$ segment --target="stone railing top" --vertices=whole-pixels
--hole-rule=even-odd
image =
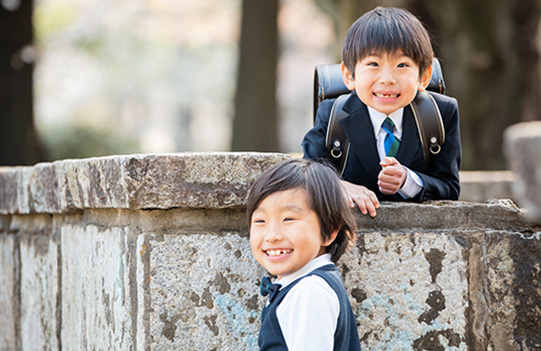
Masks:
[[[0,167],[0,214],[59,213],[64,213],[87,209],[105,209],[110,208],[135,210],[144,209],[199,208],[231,208],[243,206],[246,194],[252,182],[267,167],[291,156],[283,154],[259,153],[180,153],[176,154],[157,154],[114,156],[73,160],[63,160],[50,163],[41,163],[31,167]]]
[[[91,209],[146,210],[193,209],[240,209],[244,207],[246,194],[253,181],[264,169],[291,156],[277,153],[177,153],[171,154],[126,155],[73,160],[63,160],[50,163],[41,163],[31,167],[0,167],[0,215],[43,214],[59,214]],[[411,203],[383,203],[375,219],[358,214],[359,230],[381,230],[461,228],[484,228],[505,229],[532,227],[531,223],[525,220],[523,213],[510,199],[481,203],[453,201],[437,201],[419,204]]]
[[[527,219],[524,212],[509,199],[500,199],[483,202],[441,201],[432,201],[421,203],[397,202],[387,202],[382,203],[375,219],[362,215],[358,215],[358,231],[391,230],[395,232],[417,230],[440,230],[444,229],[455,230],[459,229],[478,230],[492,229],[497,230],[508,230],[528,233],[539,231],[540,223]]]

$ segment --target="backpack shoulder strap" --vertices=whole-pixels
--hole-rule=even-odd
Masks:
[[[433,97],[427,91],[419,91],[415,99],[410,104],[417,127],[426,162],[429,164],[432,157],[441,151],[441,146],[445,141],[445,131],[441,115],[438,107]]]
[[[438,154],[441,150],[441,146],[445,141],[445,132],[443,123],[439,109],[433,97],[427,92],[418,92],[417,96],[410,104],[418,131],[419,136],[423,149],[425,160],[429,165],[432,156]],[[343,109],[344,103],[351,94],[345,94],[338,97],[333,104],[330,114],[326,137],[326,147],[329,151],[331,156],[330,161],[341,176],[345,168],[349,151],[350,145],[349,141],[339,122],[349,115]]]
[[[349,151],[350,144],[344,131],[339,122],[349,115],[343,109],[344,104],[350,95],[351,94],[345,94],[339,96],[335,101],[331,109],[326,136],[326,146],[331,155],[330,160],[340,175],[341,176],[345,168]]]

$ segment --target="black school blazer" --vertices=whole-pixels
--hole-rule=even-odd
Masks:
[[[402,140],[396,157],[401,164],[416,172],[422,179],[424,183],[423,189],[412,199],[404,199],[398,194],[391,196],[382,194],[379,190],[377,184],[377,178],[381,168],[374,133],[367,106],[353,93],[344,104],[344,109],[349,115],[340,122],[350,142],[350,149],[345,169],[342,176],[344,180],[367,187],[375,193],[380,201],[420,201],[442,199],[457,200],[460,192],[459,175],[459,169],[461,158],[461,150],[458,103],[456,99],[440,94],[429,92],[435,100],[439,108],[444,123],[445,133],[445,141],[439,154],[433,157],[429,167],[426,162],[412,111],[409,105],[404,108]],[[325,141],[330,112],[335,99],[330,99],[322,102],[319,106],[313,128],[308,131],[303,140],[302,145],[305,158],[321,161],[330,157],[325,145]]]

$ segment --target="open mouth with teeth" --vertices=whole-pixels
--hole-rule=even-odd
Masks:
[[[375,96],[379,98],[397,98],[401,95],[399,94],[391,94],[377,93],[373,93],[374,95]]]
[[[289,254],[294,250],[290,249],[270,249],[268,250],[264,250],[267,256],[272,257],[277,257],[284,256]]]

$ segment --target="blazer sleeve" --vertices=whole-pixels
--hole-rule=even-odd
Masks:
[[[331,109],[335,99],[330,99],[328,100],[324,100],[319,106],[314,123],[314,126],[306,133],[302,142],[303,154],[303,158],[315,160],[327,159],[329,154],[325,144],[326,138],[327,128],[329,121]]]
[[[445,141],[439,154],[435,155],[426,173],[422,172],[418,172],[424,183],[423,188],[417,198],[421,201],[443,199],[458,200],[460,192],[459,171],[461,160],[461,147],[458,104],[456,99],[438,94],[432,94],[438,104],[444,124],[445,132]]]

